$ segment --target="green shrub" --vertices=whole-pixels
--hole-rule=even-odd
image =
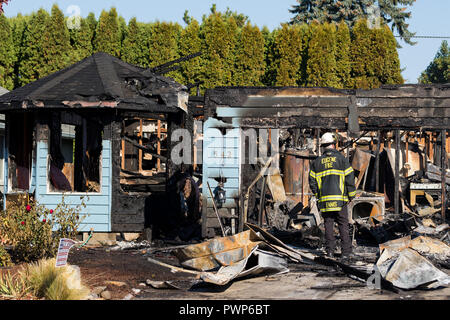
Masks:
[[[60,204],[54,209],[48,209],[34,201],[29,201],[26,196],[21,196],[18,200],[9,204],[6,210],[0,213],[0,233],[13,247],[11,254],[13,261],[22,261],[26,262],[35,261],[39,259],[52,257],[56,254],[60,238],[74,238],[78,232],[78,228],[85,216],[80,217],[81,208],[85,206],[84,202],[80,205],[73,207],[65,203],[64,198]]]
[[[0,267],[6,267],[11,265],[12,263],[11,258],[9,254],[6,250],[1,244],[0,247]]]

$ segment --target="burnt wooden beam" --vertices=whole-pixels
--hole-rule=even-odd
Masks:
[[[122,139],[131,144],[136,148],[145,152],[146,153],[151,155],[158,159],[162,159],[160,160],[166,161],[167,159],[166,157],[159,155],[153,152],[155,150],[141,145],[133,140],[124,135],[123,134]]]
[[[375,187],[376,192],[380,192],[380,168],[380,156],[381,138],[381,132],[379,129],[377,132],[378,141],[377,142],[377,147],[376,151],[375,160],[376,182],[376,189]]]
[[[443,222],[445,223],[446,217],[447,202],[446,199],[446,160],[447,156],[446,151],[446,129],[442,129],[444,130],[441,130],[441,204],[442,202],[441,213]]]
[[[397,214],[399,213],[400,203],[399,183],[400,183],[399,177],[400,153],[400,130],[396,129],[395,132],[395,170],[394,168],[395,174],[394,199],[394,203],[395,213]]]

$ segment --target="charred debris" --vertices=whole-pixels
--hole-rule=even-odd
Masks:
[[[387,86],[372,90],[346,90],[326,88],[259,88],[249,87],[218,88],[206,91],[204,102],[204,119],[215,118],[226,124],[235,124],[244,130],[249,128],[279,130],[278,150],[279,168],[268,175],[263,173],[268,163],[262,160],[256,165],[242,161],[240,176],[240,197],[235,201],[240,220],[272,230],[278,237],[311,247],[320,246],[323,234],[320,214],[312,201],[308,184],[309,162],[321,154],[317,139],[326,131],[335,131],[339,137],[339,148],[349,159],[355,171],[358,194],[349,209],[352,234],[355,243],[376,246],[387,241],[415,233],[432,236],[448,242],[448,202],[450,178],[448,159],[449,142],[448,133],[450,110],[450,89],[448,85],[417,85]],[[243,158],[249,143],[260,142],[247,140],[241,143]],[[225,213],[222,223],[227,228],[232,220],[227,218]],[[217,225],[214,233],[208,230],[203,234],[221,235]],[[214,216],[208,214],[208,219],[215,220]]]
[[[447,286],[450,282],[449,276],[438,268],[449,269],[450,247],[448,208],[450,176],[448,157],[449,144],[450,90],[448,85],[415,85],[387,86],[373,90],[342,90],[327,88],[250,88],[242,87],[208,89],[204,97],[190,97],[190,107],[198,113],[193,117],[206,121],[213,119],[218,129],[255,129],[278,130],[278,140],[267,146],[270,156],[253,165],[246,161],[248,144],[262,145],[259,136],[254,140],[241,136],[240,153],[243,159],[239,165],[239,192],[233,200],[234,204],[217,208],[221,198],[211,191],[209,183],[216,180],[218,187],[224,187],[235,177],[223,175],[222,171],[203,166],[202,197],[202,237],[213,239],[196,244],[189,243],[173,250],[182,267],[186,268],[204,282],[224,285],[235,279],[253,274],[282,273],[289,271],[287,261],[301,265],[302,270],[324,270],[329,274],[331,266],[360,281],[368,281],[374,273],[380,275],[380,287],[394,291]],[[320,155],[319,138],[323,133],[332,130],[339,136],[339,150],[346,155],[355,171],[357,196],[349,207],[352,238],[357,260],[350,264],[323,257],[324,231],[320,213],[311,197],[308,181],[310,161]],[[270,171],[266,170],[275,157],[279,157],[279,166]],[[195,140],[202,136],[194,130]],[[194,167],[201,168],[201,164],[194,162]]]
[[[148,239],[161,239],[167,243],[186,244],[210,238],[239,235],[251,226],[270,233],[276,239],[318,254],[323,242],[323,228],[320,214],[311,198],[308,182],[309,162],[321,154],[317,139],[326,131],[334,131],[339,137],[339,148],[349,159],[355,171],[358,193],[349,210],[354,245],[363,252],[393,240],[425,236],[449,244],[448,206],[450,175],[448,159],[450,116],[450,85],[409,85],[387,86],[372,90],[349,90],[328,88],[268,87],[220,87],[207,90],[201,97],[197,83],[184,86],[162,75],[177,68],[177,63],[199,56],[194,54],[152,69],[145,69],[130,65],[105,53],[97,53],[74,65],[1,96],[0,112],[5,114],[5,206],[20,193],[28,193],[44,205],[53,206],[63,194],[74,199],[82,193],[88,193],[87,210],[93,215],[86,224],[97,232],[143,232]],[[211,152],[204,143],[204,133],[207,126],[223,131],[231,128],[273,131],[277,130],[277,139],[265,146],[258,135],[254,140],[244,135],[235,137],[240,143],[233,149],[240,161],[237,165],[208,167],[201,160]],[[171,135],[179,127],[192,133],[192,163],[174,164],[170,155],[178,141],[172,141]],[[252,163],[247,160],[249,144],[266,148],[269,156]],[[279,165],[268,173],[267,168],[276,157]],[[189,96],[189,91],[196,87],[198,94]],[[216,154],[224,155],[230,152],[224,149]]]

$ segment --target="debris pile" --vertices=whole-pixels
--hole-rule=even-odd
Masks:
[[[430,289],[448,285],[450,284],[450,276],[440,270],[435,266],[436,262],[441,261],[448,264],[450,256],[450,247],[446,244],[438,240],[423,236],[419,236],[413,239],[409,236],[390,241],[380,245],[380,250],[381,254],[376,264],[377,269],[383,278],[390,282],[395,286],[402,289],[406,289],[425,288]],[[435,261],[434,265],[427,257],[431,258]]]

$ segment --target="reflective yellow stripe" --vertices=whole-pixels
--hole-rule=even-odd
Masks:
[[[351,197],[354,197],[356,194],[356,190],[352,192],[349,192],[349,196]]]
[[[345,177],[346,176],[353,172],[354,171],[352,167],[347,168],[344,172]]]
[[[315,179],[316,177],[316,173],[315,172],[311,170],[310,172],[310,176]]]
[[[347,196],[339,195],[333,195],[329,196],[324,196],[320,197],[319,202],[329,201],[336,200],[343,201],[347,201],[348,199],[348,197]]]
[[[342,207],[337,207],[335,208],[328,208],[320,209],[321,212],[325,212],[336,211],[341,211],[342,209]]]
[[[328,169],[330,170],[326,170],[319,173],[316,173],[316,177],[322,177],[330,175],[344,175],[344,171],[342,170],[332,169]]]

